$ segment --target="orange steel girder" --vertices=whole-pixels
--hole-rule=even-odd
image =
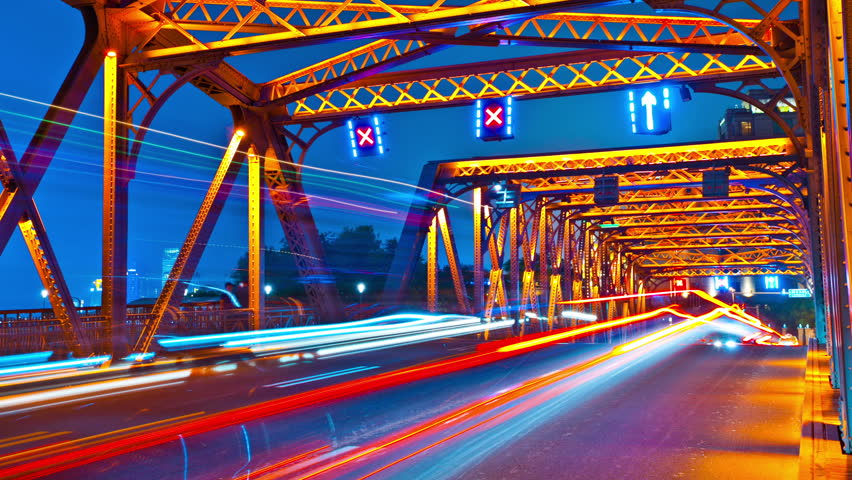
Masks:
[[[653,276],[660,277],[674,277],[678,276],[697,277],[724,276],[747,276],[770,275],[789,275],[804,276],[805,272],[803,268],[792,265],[781,265],[779,266],[741,266],[735,267],[729,266],[717,268],[696,268],[692,267],[652,270]]]
[[[437,212],[438,227],[442,237],[458,304],[463,313],[468,313],[471,311],[467,296],[465,284],[461,270],[461,266],[453,234],[451,230],[445,208],[441,208]]]
[[[672,54],[667,53],[644,55],[602,51],[589,51],[552,54],[516,59],[380,74],[296,101],[288,112],[292,123],[349,116],[366,111],[399,111],[469,104],[476,99],[510,96],[531,98],[593,93],[638,84],[665,81],[685,81],[698,78],[734,81],[745,78],[755,79],[776,76],[775,65],[752,55],[732,61],[729,57],[688,53]]]
[[[760,51],[733,29],[718,22],[688,17],[672,17],[617,15],[574,13],[557,13],[537,17],[519,22],[517,26],[507,25],[496,26],[495,32],[472,35],[477,31],[458,37],[440,33],[411,34],[405,39],[388,39],[375,41],[304,68],[261,85],[264,94],[262,101],[280,105],[308,96],[319,90],[326,90],[420,57],[435,50],[436,46],[451,44],[496,45],[551,45],[555,47],[647,49],[654,51],[668,51],[680,48],[711,50],[714,45],[724,52],[759,55]],[[743,21],[748,24],[757,22]]]
[[[93,353],[91,340],[84,330],[77,311],[74,307],[73,299],[65,281],[42,220],[32,196],[21,190],[24,185],[23,176],[2,123],[0,123],[0,186],[2,186],[2,194],[8,198],[15,194],[25,199],[25,210],[17,224],[26,244],[44,288],[47,292],[49,301],[65,340],[66,346],[70,352],[79,357]],[[9,205],[0,201],[0,219],[5,212],[2,207]]]
[[[525,309],[537,311],[540,300],[547,304],[547,319],[552,320],[554,298],[560,296],[565,279],[559,268],[565,254],[565,236],[571,243],[570,224],[576,220],[582,221],[580,243],[570,246],[579,249],[579,267],[571,268],[571,291],[582,285],[575,295],[586,297],[620,292],[636,288],[632,275],[651,269],[718,268],[747,265],[802,265],[810,271],[810,259],[804,258],[809,240],[804,211],[806,189],[797,166],[796,146],[787,138],[594,152],[572,152],[560,154],[436,163],[436,183],[479,189],[502,178],[521,185],[527,201],[509,213],[510,220],[517,209],[522,212],[520,226],[509,233],[520,241],[526,267],[522,279],[520,316]],[[703,198],[700,187],[703,170],[715,160],[729,165],[731,185],[729,198]],[[622,201],[613,206],[595,206],[591,193],[595,175],[619,167]],[[618,224],[617,230],[602,230],[584,219],[603,219]],[[496,297],[488,292],[485,314],[489,314]],[[597,314],[615,314],[615,304]],[[537,264],[537,275],[529,269]],[[488,242],[488,249],[495,249],[493,242]],[[567,195],[571,201],[560,200]]]
[[[234,161],[245,133],[239,129],[234,134],[206,193],[179,253],[171,269],[167,280],[133,348],[133,352],[143,353],[148,351],[161,323],[180,308],[187,281],[191,280],[226,200],[241,168],[241,161]]]
[[[569,152],[546,155],[536,155],[444,162],[440,164],[437,175],[438,179],[444,182],[457,182],[468,177],[479,177],[491,175],[510,176],[514,174],[542,174],[550,172],[567,172],[583,169],[600,169],[619,166],[646,166],[650,167],[668,164],[683,164],[683,168],[687,168],[690,162],[737,159],[745,158],[758,160],[762,157],[788,157],[796,154],[793,143],[787,138],[764,139],[677,145],[614,150],[606,150],[587,152]]]

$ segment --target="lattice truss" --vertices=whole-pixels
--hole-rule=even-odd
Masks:
[[[798,30],[797,20],[779,21],[773,12],[755,11],[756,19],[735,21],[748,37],[720,22],[706,18],[575,13],[571,10],[593,5],[562,0],[539,2],[532,6],[511,1],[481,2],[450,6],[439,0],[430,5],[393,4],[380,1],[340,2],[228,0],[208,1],[190,0],[134,4],[107,12],[127,37],[122,66],[130,71],[156,70],[181,75],[202,67],[209,70],[192,82],[221,102],[277,107],[281,122],[297,123],[371,111],[419,108],[467,103],[477,98],[511,95],[522,97],[584,93],[662,80],[715,82],[737,80],[751,83],[779,75],[776,64],[762,49],[786,48]],[[260,84],[252,82],[221,60],[225,57],[341,41],[365,42],[360,46]],[[389,72],[399,66],[455,45],[493,46],[518,45],[560,48],[566,52],[479,63]]]
[[[481,159],[435,164],[436,183],[457,195],[467,190],[487,191],[496,181],[520,184],[523,203],[507,212],[484,207],[487,244],[477,247],[487,250],[492,267],[484,311],[489,315],[496,308],[504,308],[506,297],[527,309],[552,316],[556,298],[579,298],[639,291],[634,278],[716,271],[732,272],[771,271],[811,274],[812,270],[809,250],[811,241],[805,205],[807,190],[788,139],[769,139],[750,142],[731,142],[646,149],[569,153],[537,157]],[[703,171],[726,165],[730,173],[729,195],[724,198],[704,198],[701,189]],[[620,196],[615,205],[597,205],[592,190],[596,176],[618,173]],[[518,290],[507,294],[500,280],[506,252],[512,259],[508,286],[518,285]],[[514,244],[505,248],[507,222],[517,222]]]

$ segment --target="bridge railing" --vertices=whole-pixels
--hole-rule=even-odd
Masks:
[[[59,323],[51,309],[27,309],[29,310],[0,311],[0,355],[5,355],[50,350],[62,352],[67,350]],[[194,304],[179,311],[176,318],[165,319],[158,330],[158,334],[167,336],[198,335],[243,331],[250,329],[253,312],[248,309],[238,309],[220,310],[218,304],[214,302],[207,304]],[[289,307],[272,307],[267,309],[265,318],[261,325],[261,329],[294,327],[314,324],[316,320],[312,310]],[[83,332],[92,344],[102,346],[106,344],[105,330],[106,320],[99,307],[78,308]],[[133,305],[128,308],[126,328],[128,341],[132,344],[140,334],[146,322],[151,318],[153,305]]]

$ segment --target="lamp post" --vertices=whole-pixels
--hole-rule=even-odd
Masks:
[[[364,302],[363,301],[363,294],[366,288],[365,284],[363,282],[359,282],[356,287],[359,294],[359,304]]]
[[[41,290],[41,294],[43,301],[42,309],[43,307],[43,310],[46,306],[46,299],[49,293],[47,289],[43,289]]]
[[[265,285],[264,287],[264,291],[266,295],[269,295],[272,291],[273,289],[271,285]]]

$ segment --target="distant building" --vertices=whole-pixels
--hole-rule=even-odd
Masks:
[[[180,248],[167,248],[163,250],[162,271],[162,283],[165,284],[169,277],[172,268],[175,263],[180,251]]]
[[[719,124],[719,137],[723,140],[740,140],[760,138],[768,138],[785,136],[783,129],[771,118],[756,107],[746,102],[742,102],[740,106],[728,109]],[[779,100],[776,110],[787,125],[793,127],[797,125],[798,115],[791,105],[796,105],[792,96],[785,99],[790,105]],[[769,100],[771,94],[762,90],[751,90],[748,95],[759,100]],[[802,135],[801,129],[796,127],[795,134]]]
[[[135,267],[130,267],[132,268],[128,268],[127,275],[127,299],[130,301],[139,298],[141,295],[140,288],[140,284],[141,280],[138,272]]]

